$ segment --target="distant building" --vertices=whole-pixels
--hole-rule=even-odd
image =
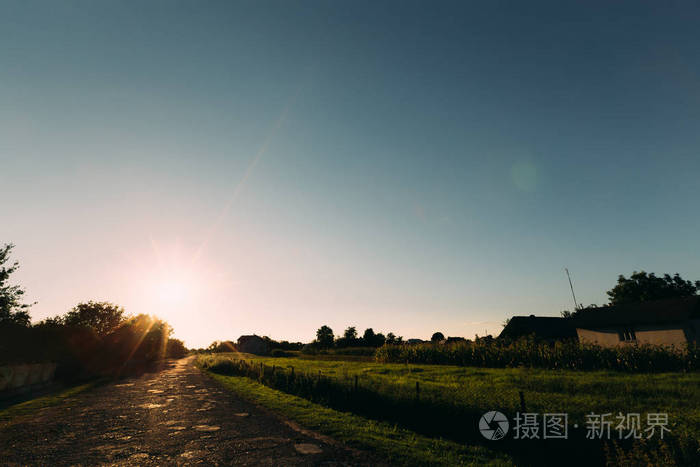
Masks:
[[[697,341],[700,331],[700,295],[678,299],[671,299],[589,309],[581,312],[572,320],[575,324],[576,331],[579,341],[583,343],[593,343],[603,346],[613,346],[631,344],[651,344],[682,347],[687,343]]]
[[[551,342],[569,339],[575,339],[582,343],[589,343],[607,347],[632,344],[649,344],[681,347],[690,342],[696,342],[700,333],[700,296],[645,302],[640,303],[584,309],[580,311],[572,318],[521,316],[512,317],[498,338],[514,339],[531,336],[537,340]]]
[[[508,323],[500,333],[499,338],[514,339],[531,336],[540,341],[552,341],[571,339],[577,339],[577,334],[572,319],[556,317],[538,317],[532,315],[528,316],[516,316],[511,318]]]
[[[262,337],[255,335],[244,335],[239,337],[236,346],[238,351],[244,353],[249,353],[259,355],[265,355],[269,353],[269,347],[268,343]]]
[[[443,341],[441,341],[441,343],[450,344],[460,342],[466,342],[466,339],[463,337],[459,337],[449,336],[448,338]]]
[[[423,339],[411,338],[406,341],[407,344],[411,345],[415,345],[424,343],[427,341],[421,340]]]

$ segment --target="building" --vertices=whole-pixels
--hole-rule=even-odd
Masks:
[[[264,355],[268,354],[270,350],[269,345],[267,341],[261,337],[256,335],[244,335],[239,337],[236,346],[238,351],[244,353],[249,353],[259,355]]]
[[[516,339],[524,337],[534,337],[535,340],[552,342],[558,340],[577,339],[577,335],[576,330],[571,319],[556,317],[538,317],[531,315],[529,316],[516,316],[511,318],[499,335],[499,339]]]
[[[700,296],[654,301],[589,309],[579,312],[573,320],[579,342],[597,344],[603,346],[612,346],[632,344],[649,344],[682,347],[689,342],[696,342],[700,333]]]

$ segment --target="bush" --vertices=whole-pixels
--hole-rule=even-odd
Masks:
[[[166,351],[166,358],[175,358],[177,359],[182,358],[187,355],[188,351],[184,344],[181,340],[177,339],[169,338],[167,342]]]
[[[0,364],[36,363],[53,362],[57,363],[56,378],[65,381],[87,378],[92,376],[118,373],[127,367],[133,369],[144,369],[151,364],[166,357],[181,358],[187,351],[182,342],[176,339],[169,339],[170,326],[163,321],[146,315],[140,315],[127,321],[117,329],[103,337],[99,336],[93,327],[81,325],[67,325],[55,320],[29,327],[14,325],[0,325]]]
[[[292,356],[292,354],[281,349],[273,349],[270,354],[272,358],[273,357],[279,358],[288,357]]]

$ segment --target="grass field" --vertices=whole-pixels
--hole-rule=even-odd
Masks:
[[[275,366],[278,372],[291,372],[291,366],[297,375],[322,376],[341,386],[345,385],[351,390],[357,376],[358,385],[364,390],[377,395],[379,401],[409,400],[415,396],[417,382],[421,403],[436,406],[436,413],[448,416],[452,413],[481,413],[491,410],[500,410],[511,417],[521,410],[519,391],[523,393],[527,412],[542,413],[568,413],[570,425],[577,424],[584,427],[586,415],[591,413],[640,413],[643,418],[648,413],[668,413],[671,436],[676,438],[698,440],[700,433],[700,373],[629,374],[606,371],[585,371],[532,369],[522,368],[495,369],[432,365],[386,364],[362,361],[339,361],[260,357],[241,354],[227,354],[222,358],[243,359],[270,367]],[[408,426],[412,430],[427,436],[450,438],[454,432],[442,431],[433,427]],[[373,412],[360,410],[362,416],[373,418]],[[407,426],[398,419],[398,426]]]
[[[372,420],[349,413],[335,410],[316,404],[305,399],[274,390],[248,378],[213,374],[212,376],[228,389],[246,399],[282,414],[306,427],[330,436],[351,446],[376,453],[383,459],[395,465],[442,465],[446,466],[477,465],[509,466],[513,464],[508,455],[479,446],[468,446],[448,440],[430,438],[399,427],[393,424]]]

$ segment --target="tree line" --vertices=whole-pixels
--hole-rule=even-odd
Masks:
[[[316,339],[311,344],[322,349],[356,347],[380,347],[386,344],[399,344],[403,343],[403,336],[396,336],[392,331],[385,335],[380,332],[376,333],[372,328],[367,328],[360,338],[355,326],[351,326],[346,328],[342,336],[336,337],[332,329],[328,325],[323,325],[316,331]]]
[[[18,262],[8,263],[13,244],[6,244],[0,248],[0,364],[43,362],[54,362],[58,363],[56,375],[64,379],[88,377],[97,374],[110,374],[140,369],[166,357],[180,358],[187,353],[184,343],[177,339],[171,338],[172,328],[167,322],[151,315],[141,314],[134,316],[128,315],[123,307],[109,302],[91,301],[79,303],[63,315],[47,318],[35,324],[31,323],[29,309],[33,304],[23,302],[24,289],[19,286],[9,284],[10,277],[19,267]]]

